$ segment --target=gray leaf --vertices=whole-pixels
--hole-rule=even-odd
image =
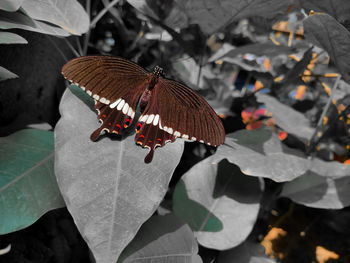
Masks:
[[[68,89],[62,98],[60,109],[62,117],[58,123],[55,130],[56,159],[55,170],[61,192],[81,234],[88,244],[94,255],[97,262],[106,263],[115,262],[124,248],[132,240],[143,223],[154,213],[166,192],[172,174],[180,159],[183,148],[183,142],[177,141],[156,150],[152,163],[144,164],[144,157],[149,151],[135,145],[133,135],[121,140],[105,137],[96,142],[90,141],[90,134],[98,127],[98,123],[95,112],[92,111]]]

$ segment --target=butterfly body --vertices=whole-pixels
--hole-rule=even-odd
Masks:
[[[221,121],[205,100],[185,85],[175,81],[162,78],[162,69],[157,66],[151,74],[133,62],[118,57],[96,56],[87,56],[70,60],[62,69],[62,73],[66,79],[80,87],[95,100],[95,105],[101,125],[91,135],[91,140],[96,141],[99,137],[102,131],[119,134],[131,125],[135,116],[137,105],[141,106],[141,115],[136,124],[135,143],[144,147],[149,148],[150,152],[145,159],[146,163],[152,162],[154,148],[163,146],[168,142],[174,142],[177,137],[192,141],[196,140],[211,145],[218,146],[224,142],[225,134]]]

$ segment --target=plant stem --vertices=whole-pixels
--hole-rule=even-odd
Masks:
[[[88,31],[85,35],[83,46],[82,55],[86,55],[87,53],[88,46],[90,34],[90,27]],[[91,0],[87,0],[86,3],[86,11],[89,17],[91,18]]]
[[[103,17],[106,12],[109,12],[107,11],[121,0],[114,0],[108,4],[104,9],[102,9],[92,21],[90,24],[90,28],[91,28],[95,27],[96,23]]]

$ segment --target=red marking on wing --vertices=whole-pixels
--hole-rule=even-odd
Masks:
[[[98,118],[102,123],[100,127],[93,132],[90,137],[92,141],[96,141],[99,137],[101,133],[104,129],[108,131],[107,132],[111,133],[122,134],[123,128],[121,127],[125,128],[126,120],[129,119],[129,125],[131,119],[130,117],[126,115],[121,111],[116,109],[117,108],[111,109],[108,105],[98,102],[97,102],[95,106],[95,109],[99,111]],[[102,117],[105,115],[106,116],[103,120]]]
[[[136,134],[135,138],[135,142],[143,147],[149,148],[151,150],[150,151],[145,158],[145,163],[149,163],[151,162],[153,158],[154,150],[157,146],[161,147],[163,146],[168,142],[174,142],[176,138],[176,137],[162,130],[157,126],[154,126],[152,123],[150,124],[143,123],[139,122],[136,126],[141,127],[138,134]]]

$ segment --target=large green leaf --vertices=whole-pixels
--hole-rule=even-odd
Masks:
[[[202,261],[198,254],[198,246],[192,231],[187,225],[172,214],[168,214],[164,216],[154,216],[144,223],[133,240],[122,253],[119,262],[133,262],[137,263],[154,262],[195,263],[201,263]]]
[[[173,210],[176,215],[186,221],[195,232],[198,242],[203,246],[220,250],[225,250],[234,247],[243,242],[251,231],[255,223],[258,214],[261,191],[259,179],[242,174],[239,168],[225,160],[219,163],[213,162],[213,158],[207,158],[193,167],[190,171],[185,174],[176,186],[173,198],[174,203]]]
[[[9,32],[0,32],[0,44],[26,44],[28,43],[24,38],[17,34]]]
[[[0,3],[0,9],[10,12],[12,12],[17,11],[23,2],[25,0],[1,0]]]
[[[39,21],[34,20],[31,18],[17,11],[12,13],[7,12],[0,10],[0,29],[11,29],[16,28],[36,32],[52,35],[61,36],[68,36],[70,35],[67,31],[55,26]]]
[[[18,230],[28,226],[33,223],[45,213],[50,210],[61,207],[65,205],[58,189],[56,179],[53,172],[54,152],[53,132],[31,129],[26,129],[15,133],[7,137],[0,138],[0,209],[1,213],[0,220],[0,235]]]
[[[17,76],[15,73],[13,73],[10,71],[0,66],[0,81],[2,81],[8,79],[18,78],[18,74]]]
[[[87,32],[89,28],[89,17],[79,2],[75,0],[59,0],[61,1],[53,0],[40,1],[34,0],[25,0],[22,5],[23,10],[32,18],[37,20],[46,21],[52,23],[61,27],[72,34],[76,35],[80,35]]]
[[[343,78],[350,84],[350,32],[343,26],[339,22],[329,15],[325,14],[316,14],[311,16],[304,20],[305,37],[312,43],[322,48],[327,51],[331,59],[341,73]]]
[[[180,159],[183,149],[183,142],[170,143],[156,150],[151,164],[144,164],[144,158],[148,150],[135,145],[134,136],[126,135],[123,139],[115,135],[104,136],[97,142],[90,141],[90,135],[99,125],[95,112],[86,104],[78,98],[68,89],[63,96],[60,107],[62,117],[55,128],[55,137],[56,155],[55,170],[59,186],[63,196],[80,232],[88,244],[94,255],[97,262],[109,263],[115,261],[126,246],[133,238],[141,226],[155,211],[166,193],[171,176]]]

